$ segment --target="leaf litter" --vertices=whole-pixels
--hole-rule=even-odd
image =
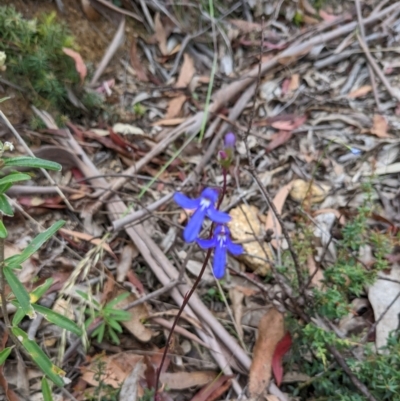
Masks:
[[[311,235],[300,239],[299,253],[304,269],[310,273],[309,287],[324,289],[327,285],[324,273],[340,255],[341,228],[353,218],[364,199],[362,184],[369,178],[376,189],[372,197],[380,220],[369,219],[368,228],[393,240],[392,232],[398,232],[398,174],[400,161],[397,133],[399,127],[396,71],[399,64],[395,48],[397,27],[395,5],[371,2],[372,10],[362,4],[368,54],[352,34],[357,27],[357,16],[345,2],[318,8],[307,2],[274,2],[274,7],[247,1],[233,9],[223,4],[216,31],[211,29],[209,12],[191,7],[171,8],[162,0],[155,9],[139,1],[111,7],[102,1],[84,2],[82,11],[70,0],[64,0],[65,15],[59,14],[73,32],[78,32],[81,49],[63,49],[72,59],[78,78],[87,93],[101,93],[101,103],[94,112],[80,111],[70,117],[66,130],[57,116],[37,111],[47,127],[33,127],[16,117],[17,101],[1,103],[27,143],[50,159],[63,162],[64,172],[51,175],[73,206],[72,211],[54,191],[39,195],[33,191],[53,185],[38,174],[23,187],[32,194],[15,193],[17,219],[4,218],[10,232],[9,246],[18,246],[18,240],[63,217],[69,223],[58,236],[59,245],[52,241],[26,263],[24,284],[29,288],[49,277],[57,278],[57,284],[83,260],[86,264],[75,281],[93,299],[131,293],[116,306],[121,309],[133,304],[130,321],[124,321],[119,346],[107,338],[100,344],[93,340],[85,355],[81,342],[67,339],[63,369],[72,373],[79,366],[86,391],[94,393],[99,386],[94,363],[98,359],[104,364],[101,382],[121,390],[120,400],[143,397],[147,388],[154,384],[155,370],[178,304],[198,273],[204,254],[198,249],[183,248],[179,229],[169,231],[186,223],[168,200],[177,188],[195,198],[205,186],[222,184],[213,140],[229,129],[238,135],[234,165],[228,176],[228,196],[223,205],[231,216],[231,236],[246,249],[243,257],[229,257],[229,274],[221,283],[221,294],[208,273],[179,323],[168,365],[160,381],[165,385],[159,395],[168,399],[198,400],[237,399],[248,385],[248,399],[261,396],[268,400],[308,399],[314,395],[311,385],[296,398],[292,392],[308,377],[302,366],[291,364],[298,338],[290,336],[290,312],[300,321],[303,317],[291,308],[291,282],[280,282],[289,244],[280,223],[246,169],[248,152],[260,177],[269,171],[265,186],[293,241],[305,224]],[[387,267],[372,284],[364,287],[349,303],[349,313],[341,319],[317,324],[332,333],[372,338],[378,348],[385,345],[398,320],[396,246],[388,250]],[[219,51],[209,118],[209,130],[200,146],[192,145],[176,153],[191,133],[200,129],[211,70],[214,45]],[[61,345],[56,327],[43,322],[33,332],[40,345],[47,344],[51,352]],[[115,220],[137,212],[139,217],[124,230],[112,233],[106,243],[100,239]],[[239,103],[252,79],[257,77],[259,64],[262,70],[258,89],[243,106]],[[78,320],[83,318],[81,301],[73,297],[69,306]],[[368,269],[376,262],[375,249],[366,255],[356,255]],[[168,166],[143,195],[138,194],[167,162]],[[91,209],[111,185],[113,190],[102,201],[107,208]],[[26,10],[18,0],[14,5],[30,19],[38,10]],[[90,264],[85,258],[100,243],[100,249]],[[250,120],[254,119],[246,145],[242,139]],[[187,160],[198,169],[196,180],[190,175]],[[86,397],[72,386],[68,390],[80,401]],[[37,389],[32,378],[29,391],[33,398]],[[43,11],[54,11],[56,4],[44,4]],[[1,384],[12,398],[5,375]],[[129,177],[123,184],[114,185],[118,177]],[[4,83],[6,96],[16,90]],[[223,300],[224,296],[233,312],[230,317]],[[301,254],[311,240],[312,252]],[[245,350],[234,337],[244,338]],[[24,155],[23,147],[17,145],[16,153]],[[26,223],[32,217],[38,225],[31,226]],[[167,233],[170,246],[163,248]],[[146,230],[139,231],[144,218]],[[240,328],[237,333],[231,317]],[[62,285],[52,287],[59,293]]]

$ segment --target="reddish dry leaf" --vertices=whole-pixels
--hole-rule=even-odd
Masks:
[[[307,116],[296,116],[291,120],[287,120],[275,121],[271,123],[271,126],[276,129],[288,131],[294,130],[296,129],[305,123],[307,119]]]
[[[290,82],[290,78],[287,78],[283,80],[281,89],[282,95],[286,95],[288,93],[289,89]]]
[[[285,335],[284,326],[284,319],[282,314],[274,308],[272,308],[261,318],[258,329],[258,335],[253,352],[253,359],[249,375],[249,393],[251,397],[258,397],[262,394],[269,384],[271,376],[271,372],[274,353],[277,345]]]
[[[386,119],[384,116],[377,114],[376,113],[373,117],[373,126],[370,132],[380,138],[391,138],[391,137],[387,132],[388,128],[388,124]]]
[[[294,91],[298,89],[299,87],[300,79],[300,75],[298,74],[293,74],[290,80],[290,83],[288,89],[290,91]]]
[[[140,60],[138,56],[137,49],[137,42],[135,37],[133,37],[132,40],[130,50],[130,63],[133,68],[134,69],[139,80],[143,82],[148,82],[149,80],[147,76],[146,71],[144,67],[144,65]]]
[[[132,145],[124,139],[111,128],[110,127],[108,128],[109,132],[109,136],[112,141],[118,146],[125,149],[128,152],[132,152],[133,150],[133,145]]]
[[[275,134],[274,135],[271,140],[271,141],[266,148],[266,152],[268,153],[289,141],[292,137],[293,133],[290,131],[285,131],[281,130]]]
[[[231,381],[230,379],[235,376],[232,376],[222,375],[215,380],[210,384],[206,386],[201,390],[193,397],[191,401],[210,401],[215,399],[213,396],[218,389],[223,388],[225,388],[227,382],[228,384],[229,382],[229,386],[231,385]]]
[[[175,85],[175,87],[180,88],[186,88],[190,83],[195,73],[194,63],[193,60],[188,54],[184,53],[183,58],[184,56],[184,58],[178,79]]]
[[[17,199],[19,204],[23,206],[32,208],[37,207],[52,209],[61,209],[65,208],[65,205],[61,204],[63,200],[60,196],[50,197],[46,198],[42,198],[37,196],[27,197],[28,196],[24,197],[20,197]]]
[[[327,22],[331,22],[337,19],[338,17],[334,15],[329,14],[325,11],[324,10],[320,10],[319,12],[319,16],[325,21]]]
[[[99,245],[102,241],[102,240],[98,238],[94,238],[93,236],[88,234],[61,228],[58,232],[65,235],[71,236],[74,238],[78,239],[92,243],[96,245]],[[103,242],[102,245],[103,249],[105,250],[112,256],[117,260],[117,258],[113,251],[111,249],[109,245],[109,244]]]
[[[372,88],[372,86],[368,85],[364,85],[366,86],[361,86],[361,87],[351,92],[347,95],[347,97],[353,99],[364,96],[370,92],[371,92]]]
[[[82,85],[87,74],[87,68],[80,54],[71,49],[67,48],[63,48],[63,52],[70,57],[75,61],[75,68],[79,75],[81,80]]]
[[[292,343],[292,339],[290,333],[286,333],[284,337],[280,340],[275,349],[272,360],[272,369],[275,379],[277,386],[279,387],[281,383],[283,376],[282,357],[288,352],[290,348]]]
[[[269,210],[265,226],[265,230],[273,230],[274,234],[271,243],[274,248],[277,250],[278,244],[275,238],[280,236],[282,231],[281,227],[274,214],[272,210]],[[273,199],[273,202],[279,214],[281,214],[284,204],[289,194],[292,187],[292,181],[280,189]]]
[[[180,95],[170,100],[167,111],[165,115],[165,119],[173,119],[179,115],[181,111],[182,107],[186,100],[186,96],[184,95]]]

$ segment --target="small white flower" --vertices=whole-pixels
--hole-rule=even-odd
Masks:
[[[6,141],[4,144],[3,149],[5,151],[13,151],[14,149],[14,145],[10,142]]]

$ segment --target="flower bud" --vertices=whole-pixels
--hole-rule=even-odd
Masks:
[[[226,133],[224,140],[225,149],[226,148],[234,148],[236,142],[236,138],[234,134],[231,132],[227,134]]]

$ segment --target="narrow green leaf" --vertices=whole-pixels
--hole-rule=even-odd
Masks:
[[[9,266],[10,268],[15,269],[20,269],[23,267],[20,265],[16,265],[18,264],[14,263],[20,255],[17,254],[17,255],[12,256],[8,258],[5,260],[5,264]]]
[[[51,286],[53,283],[53,278],[48,278],[44,283],[36,288],[32,291],[30,293],[30,300],[32,304],[37,302],[47,291]]]
[[[0,193],[0,211],[5,215],[9,216],[13,216],[14,215],[13,210],[6,197],[4,194]]]
[[[97,342],[101,344],[104,336],[106,326],[104,322],[102,322],[100,326],[92,333],[92,337],[96,337],[97,335]]]
[[[31,176],[27,174],[21,173],[12,173],[0,179],[0,186],[6,184],[11,184],[15,182],[27,180],[31,179]]]
[[[60,376],[65,374],[61,369],[54,365],[48,357],[35,341],[29,339],[27,334],[21,329],[17,327],[14,327],[10,329],[17,338],[33,360],[48,378],[54,382],[57,386],[62,387],[64,386],[64,379]]]
[[[0,238],[3,239],[7,238],[8,233],[6,228],[2,220],[0,220]]]
[[[52,323],[77,335],[80,336],[82,335],[82,331],[80,327],[76,323],[64,316],[50,309],[37,304],[33,304],[33,309],[37,312],[41,314],[46,320]]]
[[[0,185],[0,193],[2,193],[2,194],[6,192],[12,185],[12,183],[8,183],[6,184]]]
[[[4,158],[5,166],[20,167],[45,168],[43,169],[50,170],[61,171],[62,167],[59,163],[38,158],[23,156],[22,157]]]
[[[43,398],[44,401],[53,401],[52,393],[48,382],[46,378],[44,377],[43,377],[41,382],[41,386]]]
[[[6,259],[5,263],[13,269],[16,265],[20,265],[31,256],[49,239],[65,224],[64,219],[55,223],[49,228],[35,237],[28,246],[24,249],[20,255],[13,259],[11,263],[9,259]]]
[[[6,360],[10,354],[13,348],[14,347],[8,347],[4,349],[0,352],[0,365],[3,365]]]
[[[36,316],[34,311],[30,302],[30,298],[28,293],[22,284],[17,277],[9,267],[10,266],[5,266],[3,270],[5,278],[11,288],[12,291],[19,303],[21,307],[25,314],[32,318]]]
[[[18,308],[13,317],[12,324],[13,326],[17,326],[23,319],[26,315],[22,308],[20,307],[18,302],[16,301],[13,302],[13,306],[14,305],[18,307]]]
[[[108,327],[108,333],[112,341],[117,345],[121,344],[120,343],[120,341],[117,335],[111,327]]]
[[[111,308],[119,303],[123,300],[127,298],[130,294],[129,292],[126,292],[121,294],[111,301],[106,304],[107,308]]]

